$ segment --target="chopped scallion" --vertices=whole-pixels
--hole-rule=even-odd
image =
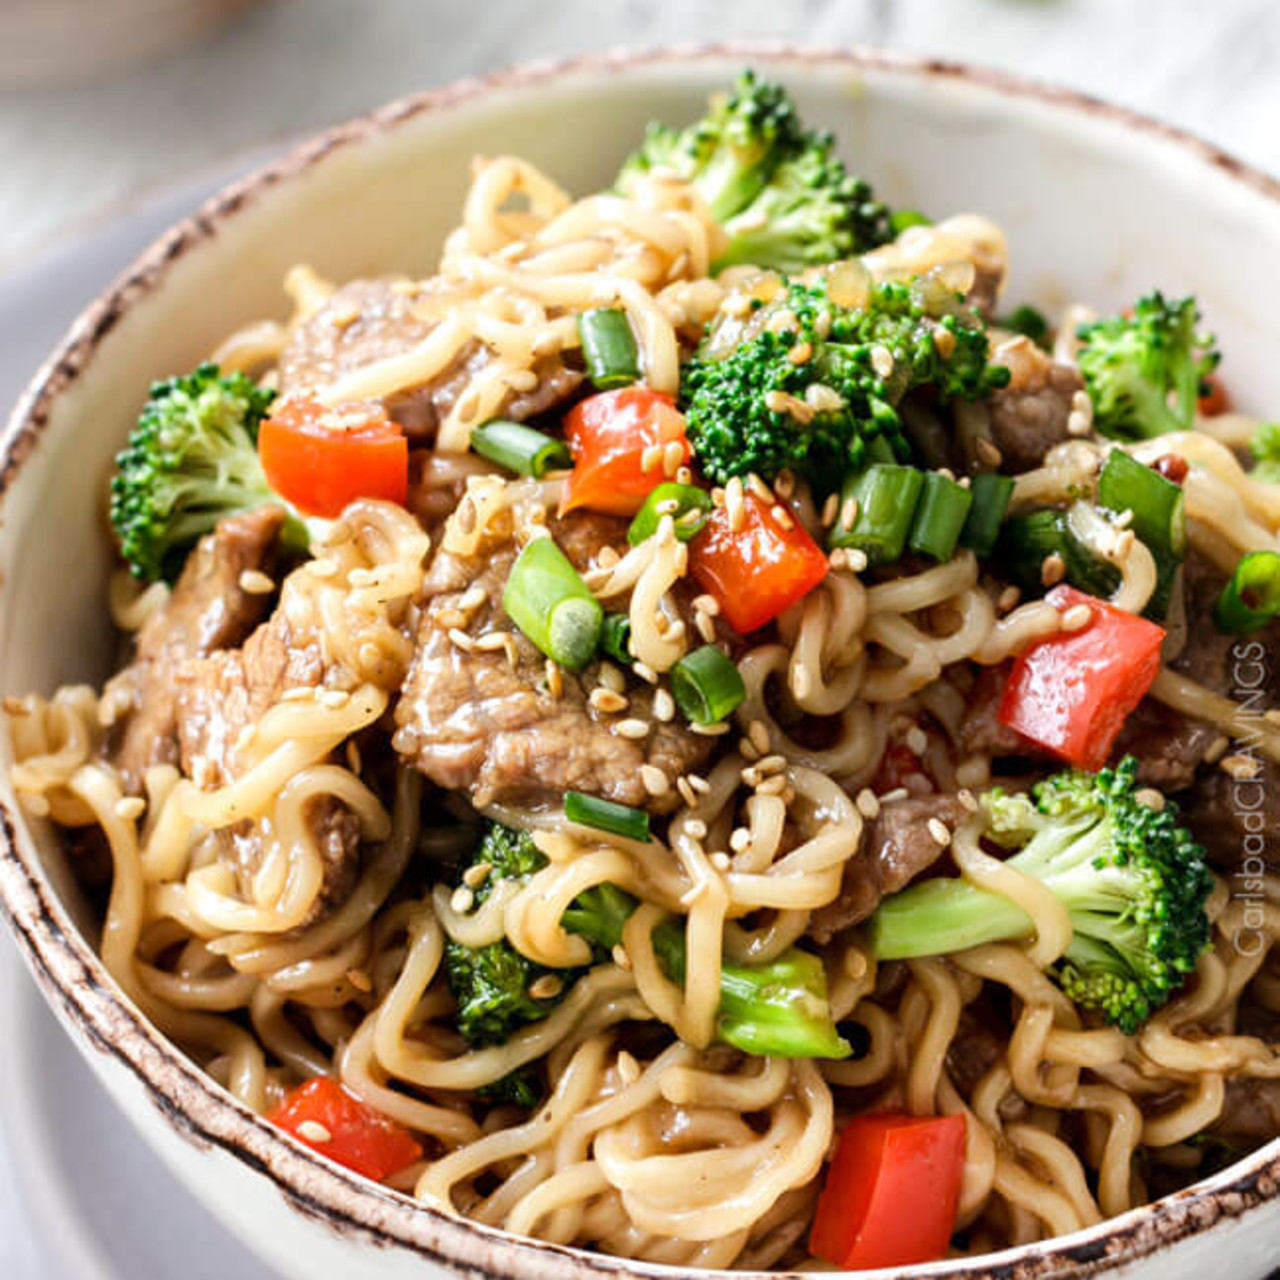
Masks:
[[[846,481],[842,491],[840,512],[829,539],[830,546],[837,548],[855,548],[864,551],[870,565],[887,565],[896,562],[903,553],[923,484],[923,473],[910,466],[877,463],[863,471],[853,473]],[[853,513],[852,525],[845,521],[849,511]]]
[[[670,673],[672,694],[679,709],[690,722],[703,725],[719,723],[734,711],[745,699],[745,685],[736,665],[714,645],[708,644],[688,654],[674,665]]]
[[[647,842],[649,838],[649,815],[644,811],[571,790],[565,793],[564,810],[566,816],[570,821],[638,842]]]
[[[549,469],[570,466],[572,461],[568,447],[565,442],[519,423],[502,420],[493,420],[472,430],[470,439],[471,447],[476,453],[518,474],[541,479]]]
[[[503,608],[523,633],[546,655],[568,670],[577,671],[587,664],[596,652],[603,623],[603,610],[568,559],[551,537],[543,535],[528,543],[513,565],[503,596]]]
[[[920,211],[912,209],[899,209],[891,213],[889,218],[890,228],[895,237],[912,227],[932,225],[932,220]]]
[[[1245,634],[1258,629],[1280,614],[1280,553],[1269,551],[1254,551],[1246,554],[1240,559],[1232,576],[1222,591],[1214,607],[1214,620],[1220,630],[1229,634]]]
[[[938,472],[929,472],[925,476],[908,541],[910,548],[939,562],[949,561],[954,553],[973,501],[970,490]]]
[[[993,473],[981,473],[972,478],[970,488],[972,499],[969,513],[960,536],[960,543],[980,556],[989,556],[995,547],[1015,486],[1013,478]]]
[[[1157,585],[1144,614],[1158,622],[1166,615],[1178,568],[1185,558],[1186,546],[1185,498],[1181,487],[1116,447],[1108,456],[1099,475],[1097,497],[1100,506],[1117,513],[1131,511],[1130,527],[1151,552],[1157,569]]]
[[[629,615],[625,613],[610,613],[605,616],[599,648],[608,656],[628,666],[634,663],[635,658],[630,648],[632,626]]]
[[[705,525],[713,506],[710,494],[696,486],[668,482],[659,485],[651,491],[630,525],[627,536],[631,545],[638,545],[656,533],[663,514],[670,514],[673,518],[677,540],[684,542],[691,540]]]
[[[600,391],[626,386],[638,381],[640,374],[637,344],[625,311],[615,308],[596,308],[579,314],[577,321],[583,356],[591,382]]]
[[[1058,581],[1065,581],[1083,591],[1100,598],[1108,598],[1119,585],[1120,573],[1111,563],[1094,553],[1073,528],[1072,513],[1058,510],[1039,510],[1015,516],[1004,525],[999,542],[1000,565],[1007,578],[1029,596],[1038,596]],[[1079,514],[1092,516],[1094,521],[1105,522],[1105,517],[1085,504],[1076,504],[1084,509]],[[1060,569],[1046,573],[1046,564],[1052,557],[1061,562]]]

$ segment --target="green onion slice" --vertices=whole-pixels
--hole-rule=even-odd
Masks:
[[[1280,553],[1269,551],[1254,551],[1246,554],[1240,559],[1232,576],[1218,598],[1214,608],[1214,619],[1219,629],[1229,634],[1244,634],[1258,629],[1280,614]]]
[[[518,474],[541,479],[549,469],[570,467],[573,462],[566,442],[519,423],[503,420],[493,420],[472,430],[470,439],[471,447],[476,453]]]
[[[930,557],[939,562],[949,561],[954,553],[973,501],[971,490],[936,471],[925,474],[923,486],[907,543],[913,551]]]
[[[630,525],[627,536],[631,545],[638,545],[655,534],[663,514],[670,514],[673,518],[676,536],[679,541],[688,542],[705,526],[714,505],[710,494],[699,487],[666,481],[651,491]]]
[[[1186,542],[1185,497],[1181,487],[1118,448],[1110,452],[1099,475],[1097,497],[1099,505],[1117,513],[1127,510],[1132,512],[1131,527],[1138,538],[1155,552],[1166,552],[1180,561],[1185,555]]]
[[[630,667],[636,659],[630,648],[632,626],[629,615],[624,613],[610,613],[605,616],[600,643],[601,649],[606,655]]]
[[[923,473],[911,466],[876,463],[864,471],[852,473],[842,489],[840,513],[829,537],[829,546],[836,548],[855,548],[864,551],[871,566],[888,565],[897,561],[903,554],[923,484]],[[852,526],[844,522],[846,509],[855,511]]]
[[[995,547],[1005,515],[1014,491],[1015,483],[1013,478],[992,473],[981,473],[972,478],[970,488],[972,499],[969,513],[960,536],[960,543],[980,556],[989,556]]]
[[[637,382],[640,376],[637,344],[626,312],[616,308],[597,308],[578,314],[577,325],[588,376],[599,391],[619,388]]]
[[[745,685],[736,665],[714,645],[708,644],[690,653],[676,663],[670,672],[671,690],[677,705],[686,718],[694,724],[706,725],[718,723],[732,713],[746,698]]]
[[[568,670],[579,671],[595,655],[603,624],[603,609],[565,555],[550,536],[542,535],[528,543],[513,565],[503,596],[503,608],[519,628],[542,652]]]
[[[570,821],[638,842],[647,842],[649,838],[649,817],[648,812],[571,790],[565,793],[564,810],[566,816]]]

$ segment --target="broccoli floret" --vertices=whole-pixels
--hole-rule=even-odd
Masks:
[[[836,1030],[828,1004],[824,967],[817,956],[793,948],[765,966],[722,965],[718,1039],[757,1055],[840,1059],[851,1051]],[[457,1026],[472,1044],[500,1044],[521,1027],[547,1016],[582,973],[581,969],[551,970],[527,959],[506,940],[472,949],[450,940],[445,947],[445,972],[458,1006]],[[638,903],[618,886],[603,884],[579,894],[561,919],[565,930],[590,940],[596,962],[604,962],[621,942],[623,928]],[[525,879],[546,863],[529,835],[492,823],[469,865],[489,864],[490,871],[475,896],[482,901],[501,878]],[[653,932],[654,951],[671,980],[681,983],[685,972],[685,937],[681,926],[669,920]],[[546,973],[554,973],[563,983],[557,995],[541,1000],[528,996],[529,985]]]
[[[1094,408],[1094,426],[1102,435],[1122,439],[1143,439],[1192,428],[1199,396],[1206,391],[1205,379],[1221,359],[1212,336],[1197,331],[1200,314],[1194,296],[1172,301],[1156,291],[1138,300],[1129,315],[1108,317],[1079,326],[1077,333],[1082,342],[1077,361]]]
[[[1074,927],[1073,942],[1049,974],[1069,998],[1131,1034],[1181,986],[1209,942],[1209,924],[1204,905],[1214,883],[1201,848],[1179,820],[1176,808],[1168,801],[1160,810],[1143,803],[1136,795],[1136,760],[1128,756],[1117,767],[1092,774],[1068,770],[1037,785],[1031,798],[994,791],[984,798],[989,838],[1016,851],[1006,863],[1043,882],[1066,905]],[[1014,902],[956,879],[929,879],[885,900],[869,922],[876,953],[885,960],[942,954],[986,943],[1025,938],[1035,933],[1033,921]]]
[[[996,324],[998,328],[1023,335],[1038,346],[1048,349],[1049,327],[1048,322],[1042,312],[1026,303],[1014,309],[1011,313],[997,319]]]
[[[176,579],[191,548],[223,518],[269,503],[285,504],[268,487],[256,450],[257,428],[274,398],[274,391],[258,386],[242,372],[223,375],[216,364],[204,363],[190,374],[154,383],[125,448],[117,457],[110,498],[110,516],[123,557],[135,577],[145,581]],[[287,546],[303,550],[309,538],[301,521],[291,516],[282,534]]]
[[[1280,484],[1280,422],[1271,422],[1259,425],[1250,443],[1250,449],[1256,461],[1249,473],[1252,478],[1269,483]]]
[[[779,85],[758,79],[748,70],[739,77],[732,91],[713,98],[705,118],[681,130],[652,123],[640,148],[622,166],[617,185],[626,194],[637,176],[655,169],[671,170],[693,185],[728,236],[728,247],[715,267],[744,262],[788,272],[864,252],[893,238],[889,212],[864,180],[850,174],[835,154],[830,133],[805,129],[787,92]]]
[[[1009,369],[988,363],[988,342],[984,326],[953,297],[946,300],[953,306],[939,307],[936,289],[893,282],[873,286],[863,308],[843,309],[830,302],[826,280],[791,284],[780,301],[758,313],[745,327],[743,340],[722,355],[719,335],[713,335],[682,371],[681,393],[691,442],[702,471],[717,484],[753,472],[769,480],[785,467],[805,476],[821,494],[838,486],[846,472],[863,464],[871,441],[881,439],[894,457],[909,461],[911,453],[897,408],[907,391],[928,384],[940,398],[978,399],[1008,382]],[[833,394],[839,399],[838,407],[825,408]],[[793,358],[797,350],[809,352],[804,360]]]

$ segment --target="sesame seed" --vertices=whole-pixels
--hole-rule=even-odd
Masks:
[[[1055,552],[1046,557],[1041,563],[1041,582],[1046,587],[1051,587],[1059,583],[1064,579],[1066,571],[1065,561],[1061,555]]]
[[[769,504],[773,502],[775,498],[774,493],[755,472],[748,474],[745,483],[746,489],[764,503]]]
[[[601,548],[596,557],[596,563],[600,568],[611,569],[619,563],[620,557],[618,552],[613,547],[606,545]]]
[[[729,842],[730,846],[737,854],[746,850],[752,842],[749,830],[739,826],[732,831]]]
[[[528,995],[532,998],[540,1000],[551,999],[559,995],[563,987],[563,980],[554,974],[544,974],[531,983],[527,989]]]
[[[880,809],[879,802],[873,792],[868,788],[863,788],[855,798],[855,806],[860,814],[868,820],[873,820],[878,816]]]
[[[131,821],[141,816],[145,811],[146,806],[144,801],[139,797],[130,796],[119,799],[114,806],[114,811],[119,818],[126,821]]]
[[[930,835],[939,846],[945,848],[951,843],[951,830],[937,817],[929,819],[927,826]]]
[[[1014,609],[1020,601],[1021,595],[1020,589],[1015,586],[1007,586],[1000,594],[997,600],[997,609],[1002,612],[1008,612]]]
[[[728,872],[731,868],[732,863],[727,853],[721,851],[717,851],[709,854],[709,860],[712,866],[717,870],[723,873]]]
[[[721,736],[729,732],[731,727],[726,721],[712,724],[691,723],[689,727],[693,733],[701,736],[716,737]]]
[[[621,1050],[617,1058],[617,1066],[619,1077],[624,1086],[629,1086],[634,1083],[640,1078],[641,1070],[639,1065],[633,1055],[625,1050]]]
[[[662,460],[664,473],[669,477],[673,478],[684,463],[685,459],[686,444],[680,440],[674,440],[667,443],[663,448]]]
[[[609,662],[603,660],[600,665],[599,676],[600,683],[607,689],[620,693],[626,692],[625,676],[616,666]]]
[[[867,568],[869,563],[867,555],[864,551],[858,548],[846,549],[846,561],[850,569],[856,573],[864,572]]]
[[[693,483],[693,474],[691,469],[686,465],[682,465],[676,472],[675,479],[677,483],[688,485]]]
[[[1134,798],[1141,804],[1154,811],[1159,812],[1164,809],[1166,802],[1164,795],[1159,791],[1153,788],[1143,788],[1135,792]]]
[[[658,688],[654,694],[652,708],[655,718],[662,722],[667,723],[674,719],[676,709],[674,699],[670,692],[664,688]]]
[[[365,970],[358,968],[351,968],[346,972],[345,976],[349,984],[358,991],[369,994],[373,989],[373,982],[371,977]]]
[[[467,613],[472,613],[488,601],[488,593],[485,588],[477,584],[469,588],[458,600],[457,607]]]
[[[704,840],[709,832],[705,822],[699,819],[693,819],[686,823],[685,828],[686,833],[695,840]]]
[[[270,594],[275,588],[275,583],[268,575],[257,569],[245,569],[239,576],[238,582],[241,590],[248,594],[255,595],[261,595]]]
[[[1255,778],[1261,771],[1259,763],[1251,757],[1243,754],[1235,754],[1224,757],[1219,763],[1219,767],[1235,780],[1247,780]]]
[[[759,783],[755,790],[757,795],[781,795],[788,785],[788,781],[785,775],[779,774],[765,779]]]
[[[1068,415],[1066,426],[1068,435],[1075,437],[1081,437],[1086,436],[1090,433],[1092,424],[1089,416],[1074,408]]]
[[[764,756],[755,766],[755,770],[762,778],[781,772],[787,768],[787,758],[778,752]]]
[[[325,1126],[314,1120],[307,1119],[302,1121],[297,1125],[296,1132],[299,1137],[309,1142],[323,1144],[330,1142],[332,1138],[332,1134]]]
[[[614,732],[627,739],[636,740],[642,739],[649,734],[651,726],[648,722],[637,718],[629,718],[621,721],[613,726]]]
[[[694,773],[690,773],[685,775],[690,786],[695,792],[701,795],[709,793],[710,789],[710,783],[700,775]]]
[[[1219,736],[1211,742],[1204,755],[1205,761],[1212,764],[1220,760],[1226,753],[1230,745],[1229,739],[1225,736]]]
[[[900,786],[880,795],[877,799],[881,805],[891,804],[910,797],[907,788]]]
[[[887,347],[878,344],[871,349],[870,357],[872,368],[880,378],[887,379],[892,376],[895,365],[894,357]]]
[[[672,498],[663,500],[656,504],[654,509],[657,514],[662,515],[674,515],[679,509],[679,503],[677,499]]]
[[[544,667],[548,690],[553,700],[559,700],[563,693],[563,676],[559,667],[551,658],[547,658]]]
[[[611,955],[614,963],[622,970],[627,971],[631,970],[631,964],[629,956],[622,944],[617,944],[612,948]]]
[[[647,664],[641,661],[636,661],[632,666],[632,671],[648,684],[656,684],[659,678],[657,672]]]
[[[328,689],[320,693],[319,700],[325,707],[332,709],[338,709],[347,705],[350,700],[350,693],[344,690],[336,689]]]
[[[601,686],[592,690],[589,696],[589,702],[592,708],[604,714],[611,714],[626,710],[629,704],[626,697],[612,689]]]
[[[1000,451],[991,440],[985,437],[978,437],[976,444],[976,450],[978,458],[983,463],[992,467],[997,467],[1003,462],[1003,456]]]
[[[794,520],[788,511],[780,504],[775,504],[771,509],[770,513],[776,524],[785,531],[791,531],[794,527]]]
[[[494,652],[505,649],[509,638],[508,633],[501,631],[490,631],[475,638],[474,645],[477,650],[484,652]]]
[[[485,882],[492,870],[492,863],[485,861],[469,866],[464,872],[462,877],[465,885],[473,890],[478,888]]]
[[[806,388],[804,400],[807,406],[813,411],[818,413],[839,411],[845,404],[844,398],[833,388],[827,385],[819,383],[812,383]]]
[[[461,651],[469,653],[475,651],[475,642],[466,632],[455,626],[448,629],[448,637],[452,644]]]
[[[640,777],[647,793],[652,796],[659,797],[667,794],[670,788],[670,781],[666,773],[659,767],[646,763],[640,767]]]
[[[768,754],[772,748],[768,730],[763,721],[756,719],[751,722],[748,728],[748,736],[751,743],[761,756]]]
[[[735,476],[730,479],[725,490],[725,501],[731,532],[741,532],[745,519],[745,496],[741,479]]]
[[[858,509],[858,502],[855,497],[851,496],[844,500],[840,507],[839,520],[841,527],[847,530],[851,530],[856,520]]]
[[[458,887],[451,896],[450,901],[451,910],[459,914],[464,914],[470,912],[474,905],[474,894],[471,888],[464,885]]]
[[[1090,606],[1084,603],[1075,605],[1068,609],[1061,615],[1060,622],[1062,630],[1069,632],[1078,631],[1089,625],[1093,616],[1093,612]]]
[[[716,638],[716,629],[714,619],[703,611],[695,611],[694,620],[695,627],[703,640],[708,643],[712,643]]]
[[[923,755],[928,748],[928,739],[924,731],[917,726],[913,726],[906,734],[905,741],[909,750],[918,757]]]
[[[658,444],[651,444],[642,451],[640,461],[642,473],[649,473],[659,468],[663,460],[663,446]]]
[[[811,359],[813,352],[812,345],[806,341],[795,344],[788,350],[788,358],[791,363],[798,366],[806,363]]]
[[[977,801],[971,792],[966,788],[962,788],[958,793],[958,798],[962,807],[971,813],[976,813],[979,807]]]
[[[832,492],[826,499],[822,508],[820,521],[823,528],[828,529],[834,524],[839,510],[840,500],[838,493]]]
[[[679,794],[686,805],[691,808],[696,808],[698,803],[698,798],[685,776],[681,775],[676,779],[676,787]]]
[[[789,499],[795,493],[796,479],[794,474],[789,468],[782,468],[774,478],[773,487],[776,494],[783,499]]]

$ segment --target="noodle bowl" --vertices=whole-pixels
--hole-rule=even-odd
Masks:
[[[616,306],[627,316],[648,387],[676,392],[682,358],[727,300],[761,286],[747,269],[711,275],[724,235],[688,186],[660,173],[633,195],[572,198],[524,159],[497,157],[479,167],[436,276],[405,285],[430,333],[407,350],[342,373],[316,393],[321,405],[395,400],[485,350],[414,470],[408,506],[360,499],[269,584],[270,615],[317,643],[324,675],[313,683],[284,681],[210,774],[181,759],[151,763],[136,784],[115,756],[119,729],[139,708],[127,680],[9,699],[15,789],[25,806],[111,858],[100,951],[111,974],[150,1020],[255,1112],[271,1113],[300,1081],[327,1076],[418,1140],[422,1155],[388,1179],[424,1203],[520,1234],[662,1264],[763,1269],[800,1263],[831,1147],[851,1116],[876,1110],[963,1118],[965,1138],[953,1252],[978,1254],[1077,1230],[1134,1207],[1203,1166],[1201,1137],[1227,1113],[1227,1087],[1276,1075],[1275,1045],[1251,1028],[1280,1011],[1270,956],[1280,887],[1266,874],[1258,954],[1235,948],[1245,909],[1222,876],[1207,906],[1213,934],[1191,981],[1132,1035],[1084,1014],[1046,975],[1071,944],[1072,920],[1045,886],[994,857],[978,812],[949,825],[946,854],[961,879],[1019,905],[1036,924],[1033,938],[907,961],[879,961],[864,930],[843,927],[819,942],[814,918],[842,899],[881,811],[896,801],[885,757],[907,744],[939,794],[981,792],[1004,758],[971,747],[963,729],[980,674],[1071,628],[1068,613],[1041,599],[1002,603],[1005,587],[974,552],[870,575],[846,560],[764,631],[726,641],[745,693],[701,765],[668,777],[649,840],[630,840],[570,821],[561,807],[512,792],[472,810],[412,763],[422,735],[399,708],[431,616],[460,606],[474,582],[448,582],[442,557],[483,563],[559,532],[566,478],[515,479],[463,450],[473,428],[498,415],[553,363],[579,369],[577,311]],[[690,551],[667,516],[650,539],[590,557],[581,578],[607,611],[626,613],[638,674],[625,672],[625,697],[657,700],[676,664],[703,643],[687,599]],[[716,1039],[723,967],[769,964],[797,948],[821,957],[832,1020],[858,1042],[845,1060],[753,1056]],[[1193,464],[1185,487],[1190,550],[1222,571],[1280,537],[1280,508],[1222,441],[1199,429],[1132,450],[1143,462],[1174,455]],[[444,965],[448,944],[476,949],[504,941],[538,967],[577,973],[547,1014],[492,1046],[465,1042]],[[216,357],[272,385],[287,345],[338,294],[312,271],[291,273],[292,320],[230,335]],[[542,868],[468,905],[458,878],[484,817],[533,833]],[[1018,478],[1012,510],[1064,503],[1102,464],[1111,445],[1095,437],[1065,445]],[[870,275],[919,274],[1003,243],[986,222],[955,222],[913,239],[907,268],[882,249],[865,264]],[[1248,719],[1233,699],[1166,665],[1150,692],[1164,708],[1238,739]],[[640,903],[607,958],[562,923],[565,910],[599,885],[623,889]],[[1141,614],[1157,584],[1150,550],[1106,529],[1091,548],[1117,571],[1111,604]],[[516,667],[520,637],[487,599],[461,621],[456,651]],[[317,808],[350,815],[360,856],[349,883],[335,891]],[[112,588],[115,626],[134,635],[170,608],[178,590]],[[775,478],[768,491],[798,525],[823,537],[822,495]],[[532,1064],[545,1089],[531,1107],[492,1100],[492,1087]],[[996,1056],[974,1077],[959,1059],[977,1024],[996,1034]],[[664,968],[659,928],[675,916],[684,934],[683,973]],[[257,844],[252,867],[227,853],[249,831]],[[1280,760],[1280,739],[1265,720],[1257,751]],[[615,692],[601,667],[584,687]]]

